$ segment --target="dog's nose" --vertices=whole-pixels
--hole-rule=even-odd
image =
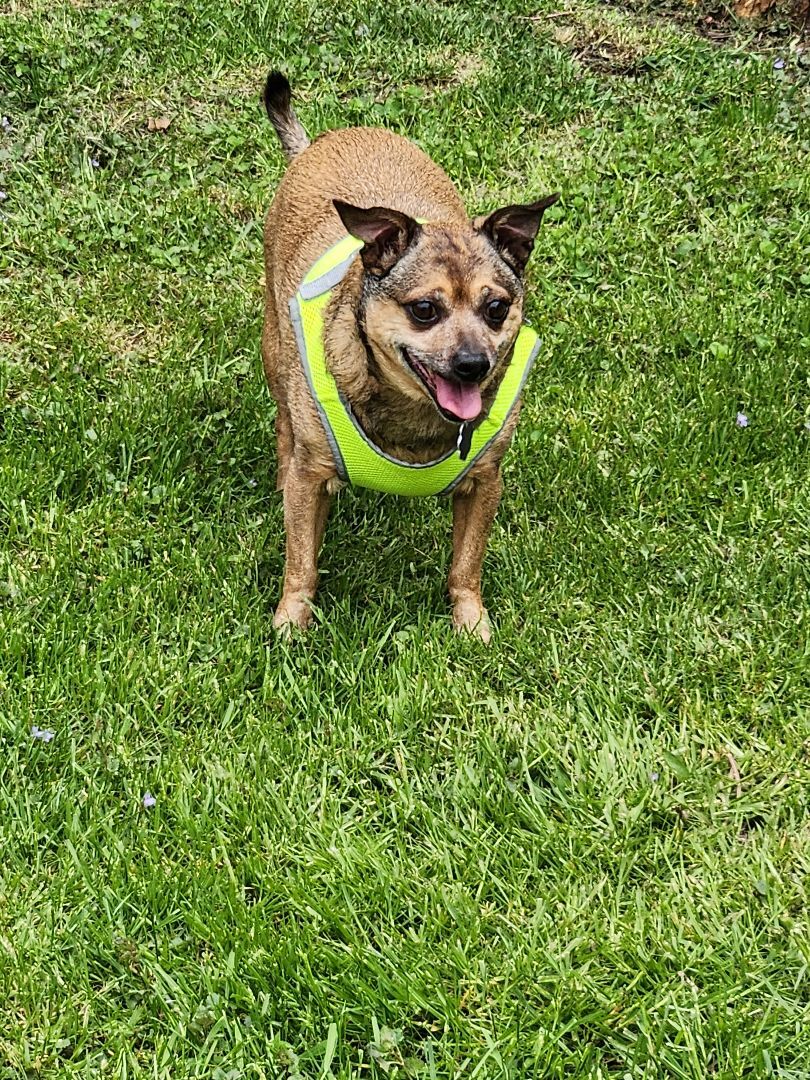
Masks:
[[[472,351],[463,350],[456,354],[453,360],[453,373],[461,382],[478,382],[486,375],[490,367],[490,362],[486,356]]]

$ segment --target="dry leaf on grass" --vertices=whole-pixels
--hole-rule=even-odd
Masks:
[[[150,132],[163,132],[168,129],[172,122],[171,118],[165,117],[150,117],[147,121],[147,127]]]
[[[776,0],[738,0],[734,5],[734,14],[740,18],[750,19],[760,16],[769,10],[774,4]]]

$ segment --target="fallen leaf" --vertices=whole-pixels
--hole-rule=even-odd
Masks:
[[[147,123],[147,127],[150,132],[154,132],[157,131],[162,132],[168,129],[172,122],[171,118],[165,117],[149,117]]]
[[[737,0],[734,6],[734,14],[739,18],[749,19],[758,17],[768,11],[774,4],[776,0]]]

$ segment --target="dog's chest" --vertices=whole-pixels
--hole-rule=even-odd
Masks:
[[[355,410],[357,418],[370,440],[383,452],[393,457],[412,462],[426,462],[434,460],[451,450],[455,446],[457,438],[457,427],[447,423],[437,416],[434,409],[425,410],[398,395],[392,396],[381,394],[371,398],[363,407]]]

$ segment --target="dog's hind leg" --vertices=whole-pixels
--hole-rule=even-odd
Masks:
[[[311,603],[316,593],[318,574],[317,559],[327,520],[331,501],[327,488],[327,476],[303,468],[294,455],[288,463],[284,488],[284,517],[286,537],[286,556],[283,594],[274,617],[274,626],[283,632],[293,626],[304,628],[311,622]]]
[[[276,491],[284,491],[290,461],[294,450],[294,441],[291,417],[286,405],[279,401],[275,426],[277,445],[277,458],[278,464],[277,468]]]
[[[488,615],[481,598],[481,570],[488,537],[500,500],[502,485],[499,466],[493,465],[471,477],[470,485],[453,495],[453,554],[448,585],[450,597],[453,605],[453,620],[456,630],[473,632],[485,642],[490,641],[491,633]]]
[[[279,341],[276,321],[271,309],[267,311],[262,338],[262,351],[263,365],[268,386],[277,404],[277,413],[275,425],[277,446],[277,471],[276,490],[283,491],[289,464],[294,448],[294,442],[292,422],[284,391],[284,380],[280,377],[279,364],[281,346]]]

